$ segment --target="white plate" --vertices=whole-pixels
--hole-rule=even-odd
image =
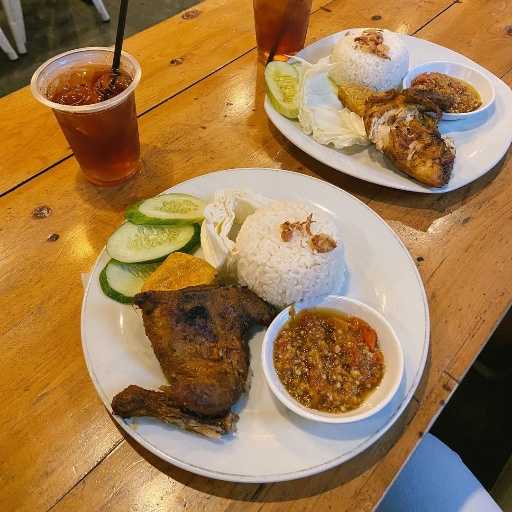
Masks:
[[[270,119],[279,131],[295,145],[308,154],[323,163],[346,174],[374,183],[401,190],[429,193],[442,193],[457,189],[475,180],[490,170],[502,158],[512,141],[512,92],[506,84],[490,72],[464,56],[436,44],[417,38],[400,34],[407,46],[410,54],[410,69],[435,59],[463,64],[473,67],[490,79],[495,88],[496,96],[494,105],[483,113],[469,119],[460,121],[444,121],[440,123],[440,131],[454,140],[457,152],[451,179],[446,186],[439,188],[430,187],[419,183],[396,170],[373,146],[358,150],[341,151],[318,143],[311,137],[303,133],[298,122],[289,120],[275,111],[267,97],[265,101],[265,109]],[[331,50],[335,43],[346,31],[319,40],[297,54],[311,63],[330,54]]]
[[[391,228],[367,206],[349,194],[323,181],[292,172],[264,169],[239,169],[208,174],[177,185],[168,191],[192,194],[207,199],[220,189],[229,187],[254,191],[269,197],[308,201],[332,215],[339,226],[345,246],[346,264],[349,272],[344,294],[374,307],[390,322],[403,345],[404,359],[404,376],[394,399],[377,414],[365,420],[347,425],[321,424],[297,416],[277,401],[267,387],[261,367],[261,346],[264,330],[257,332],[250,341],[252,381],[249,397],[237,404],[236,409],[240,414],[237,433],[216,442],[178,429],[153,419],[117,420],[124,430],[146,448],[166,461],[198,474],[219,479],[242,482],[266,482],[288,480],[315,474],[349,460],[381,437],[404,409],[414,393],[424,368],[429,343],[429,321],[428,306],[422,281],[408,252]],[[144,332],[140,314],[134,307],[117,303],[104,296],[98,282],[99,273],[109,257],[102,251],[91,274],[83,302],[81,327],[84,354],[91,377],[102,400],[110,412],[112,397],[131,383],[154,389],[165,383],[165,379]]]

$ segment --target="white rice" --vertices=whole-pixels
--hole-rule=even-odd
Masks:
[[[351,83],[366,86],[381,91],[401,87],[402,81],[409,68],[409,54],[405,44],[398,34],[387,30],[383,30],[383,43],[389,47],[389,60],[370,53],[364,52],[356,48],[354,39],[360,35],[364,29],[355,29],[346,33],[336,44],[331,54],[331,62],[335,64],[329,73],[330,78],[338,85],[345,83]]]
[[[345,276],[345,268],[342,242],[336,226],[327,214],[308,205],[292,202],[276,202],[271,207],[259,209],[245,220],[236,239],[235,251],[239,283],[247,286],[259,296],[275,306],[282,308],[299,301],[318,296],[340,292]],[[324,233],[333,238],[338,246],[330,252],[322,253],[314,252],[308,244],[309,237],[295,232],[291,240],[287,242],[282,241],[280,225],[286,221],[293,222],[303,222],[312,212],[314,221],[311,226],[312,234]]]

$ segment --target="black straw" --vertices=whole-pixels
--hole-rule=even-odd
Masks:
[[[114,74],[119,74],[120,70],[120,62],[121,54],[123,43],[126,20],[127,14],[128,4],[128,0],[121,0],[119,12],[117,31],[116,38],[114,54],[112,65],[112,69]]]

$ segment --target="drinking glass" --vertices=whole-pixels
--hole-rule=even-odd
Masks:
[[[265,62],[271,57],[276,60],[287,60],[287,55],[293,55],[303,48],[309,22],[312,0],[253,0],[256,35],[259,58]]]
[[[106,100],[91,104],[81,105],[66,105],[54,102],[49,99],[51,91],[59,82],[59,78],[73,71],[96,66],[104,68],[111,65],[113,57],[113,49],[100,47],[88,47],[73,50],[57,55],[40,66],[33,75],[31,82],[31,89],[35,98],[43,104],[51,108],[86,178],[92,183],[102,186],[114,186],[120,184],[136,173],[140,165],[140,148],[134,92],[141,79],[141,69],[139,63],[128,53],[122,51],[120,67],[131,79],[129,86],[120,93]]]

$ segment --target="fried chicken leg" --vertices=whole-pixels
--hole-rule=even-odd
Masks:
[[[233,431],[239,416],[231,412],[218,418],[199,418],[193,414],[188,414],[180,409],[174,400],[172,393],[167,393],[167,388],[162,387],[160,391],[148,390],[135,385],[130,385],[115,396],[112,402],[112,407],[116,415],[123,417],[145,416],[158,418],[185,430],[192,431],[208,437],[218,437]]]
[[[190,426],[192,420],[207,425],[221,425],[219,432],[224,433],[234,426],[237,417],[231,413],[231,407],[239,398],[245,388],[249,366],[249,350],[244,338],[249,328],[256,324],[269,325],[275,314],[275,310],[247,288],[235,286],[211,286],[192,287],[174,291],[148,291],[136,295],[134,303],[142,309],[145,329],[157,358],[169,383],[158,392],[131,386],[116,396],[112,403],[113,412],[123,417],[150,415],[195,431],[201,430]]]

